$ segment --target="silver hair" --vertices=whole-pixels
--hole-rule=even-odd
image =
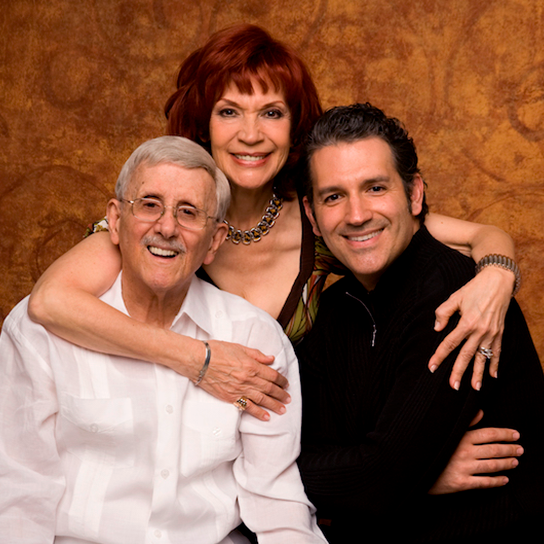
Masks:
[[[126,190],[138,167],[144,163],[149,166],[153,166],[164,163],[176,164],[191,169],[202,168],[209,173],[215,182],[217,203],[215,217],[220,221],[224,220],[230,201],[230,188],[227,178],[217,166],[210,154],[199,145],[186,138],[178,136],[163,136],[144,142],[134,151],[122,168],[115,187],[116,197],[120,200],[126,197]]]

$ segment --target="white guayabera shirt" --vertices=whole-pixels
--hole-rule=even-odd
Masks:
[[[301,404],[298,367],[292,346],[272,317],[241,299],[195,278],[171,330],[204,340],[211,339],[236,342],[275,356],[274,367],[288,378],[292,400],[283,416],[272,414],[269,422],[262,422],[214,398],[182,376],[164,367],[126,358],[95,353],[64,341],[29,320],[26,298],[6,318],[0,340],[0,540],[20,544],[91,544],[183,544],[245,542],[235,530],[242,519],[259,536],[259,542],[287,543],[326,542],[316,526],[313,509],[305,495],[295,461],[299,453]],[[126,313],[119,279],[101,299]]]

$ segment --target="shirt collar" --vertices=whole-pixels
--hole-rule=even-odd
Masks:
[[[199,327],[211,335],[213,334],[212,309],[206,289],[208,287],[204,281],[194,275],[184,300],[180,309],[173,321],[171,328],[174,328],[179,319],[186,315],[190,319]]]
[[[209,286],[207,291],[205,282],[194,276],[192,280],[184,300],[179,311],[172,322],[171,329],[173,329],[178,321],[184,316],[190,319],[200,328],[207,332],[210,336],[213,335],[213,325],[211,311],[212,305],[209,299]],[[100,298],[112,306],[129,315],[123,300],[121,283],[122,271],[121,271],[112,287]]]

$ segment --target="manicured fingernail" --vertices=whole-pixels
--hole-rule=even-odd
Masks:
[[[475,390],[480,391],[481,389],[482,384],[481,382],[477,382],[475,388]]]
[[[454,384],[454,389],[458,391],[460,387],[460,382],[458,381],[457,380]]]
[[[432,365],[430,368],[430,372],[433,373],[434,373],[437,368],[437,365]]]

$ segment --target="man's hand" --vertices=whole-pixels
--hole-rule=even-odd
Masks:
[[[435,495],[453,493],[473,489],[483,489],[503,486],[508,483],[508,477],[501,475],[492,476],[491,474],[508,470],[515,468],[519,463],[517,458],[523,454],[523,448],[517,444],[504,444],[499,442],[515,442],[520,436],[516,430],[498,428],[483,428],[466,432],[443,472],[428,493]],[[483,416],[481,409],[471,424],[475,425]],[[489,476],[478,476],[478,474],[490,474]]]
[[[244,395],[248,400],[246,412],[259,419],[265,421],[269,420],[270,416],[266,410],[270,410],[278,414],[285,414],[285,404],[289,403],[291,399],[286,390],[289,384],[286,378],[268,366],[274,361],[274,357],[265,355],[258,350],[245,347],[239,344],[210,340],[211,356],[209,367],[199,386],[213,396],[221,400],[232,403]]]

